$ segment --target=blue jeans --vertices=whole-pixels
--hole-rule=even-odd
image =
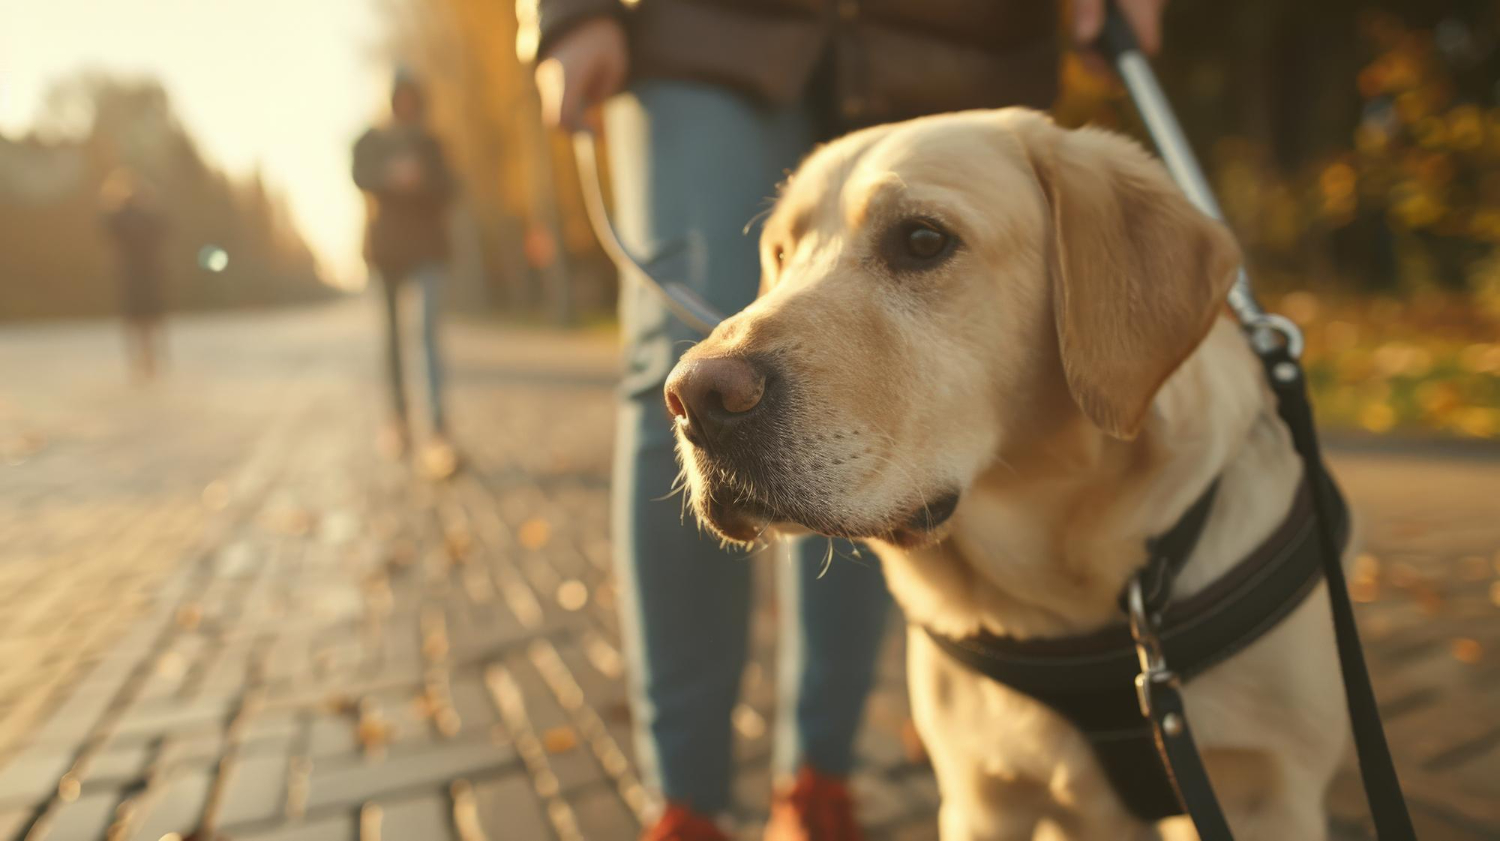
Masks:
[[[679,470],[661,388],[677,357],[696,337],[638,283],[625,283],[620,294],[627,369],[618,414],[614,472],[613,527],[624,646],[632,667],[630,687],[643,769],[667,799],[710,814],[729,806],[732,731],[730,721],[746,659],[751,592],[751,564],[741,552],[726,551],[682,517],[681,499],[668,495]],[[673,251],[658,274],[688,284],[722,312],[734,312],[754,300],[760,278],[756,232],[745,227],[768,206],[777,184],[819,140],[810,108],[765,108],[711,84],[645,80],[609,104],[606,113],[616,212],[622,235],[639,255]],[[779,568],[782,709],[776,719],[775,764],[784,773],[803,763],[828,774],[846,775],[890,604],[876,559],[867,551],[861,564],[838,559],[820,579],[827,541],[809,538]]]
[[[418,285],[421,296],[421,341],[426,370],[426,380],[431,427],[434,432],[443,433],[445,424],[442,397],[443,373],[438,337],[438,321],[440,314],[440,292],[446,273],[446,266],[438,261],[424,263],[407,275],[396,277],[381,277],[386,327],[386,352],[387,374],[394,417],[403,424],[409,419],[404,384],[403,342],[401,336],[400,291],[409,281]]]

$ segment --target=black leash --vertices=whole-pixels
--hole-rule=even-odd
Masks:
[[[1331,533],[1334,505],[1329,485],[1317,481],[1312,487],[1324,560],[1324,569],[1346,699],[1365,792],[1380,841],[1403,841],[1416,838],[1383,727],[1358,632],[1356,621],[1338,548]],[[1322,470],[1322,459],[1303,369],[1285,346],[1260,355],[1278,400],[1278,411],[1292,433],[1294,445],[1303,460],[1305,470]]]
[[[1153,738],[1173,791],[1192,819],[1202,841],[1232,841],[1232,836],[1194,740],[1183,701],[1179,676],[1168,667],[1159,635],[1162,611],[1170,597],[1171,584],[1200,537],[1208,508],[1200,499],[1167,535],[1181,535],[1166,552],[1153,547],[1147,565],[1133,577],[1126,589],[1125,606],[1141,669],[1134,682],[1141,713],[1150,724]],[[1181,525],[1185,521],[1197,521],[1186,531]],[[1217,482],[1204,497],[1211,501]]]
[[[1318,535],[1346,698],[1365,791],[1380,841],[1412,841],[1416,838],[1380,718],[1347,587],[1337,531],[1337,500],[1331,483],[1322,481],[1324,469],[1303,369],[1300,365],[1301,335],[1290,321],[1265,313],[1254,300],[1243,268],[1228,298],[1265,370],[1278,402],[1278,413],[1289,428],[1313,496]],[[1184,806],[1204,840],[1232,838],[1192,740],[1176,678],[1162,659],[1152,623],[1155,619],[1141,597],[1139,616],[1131,609],[1131,623],[1143,669],[1137,683],[1143,712],[1150,721],[1163,759]],[[1190,200],[1208,216],[1223,218],[1211,191],[1130,27],[1114,3],[1110,3],[1100,42],[1122,77],[1171,174]],[[1132,609],[1143,591],[1143,581],[1138,576],[1130,585]]]
[[[1415,841],[1415,835],[1379,715],[1342,566],[1340,507],[1333,484],[1326,480],[1303,370],[1293,354],[1293,334],[1287,334],[1279,344],[1267,345],[1264,335],[1256,337],[1257,352],[1277,399],[1278,413],[1287,425],[1302,463],[1316,518],[1319,553],[1331,608],[1340,668],[1365,791],[1380,841]],[[1222,809],[1216,797],[1189,727],[1180,681],[1163,654],[1160,639],[1161,608],[1153,607],[1147,597],[1170,587],[1170,581],[1184,557],[1173,563],[1164,553],[1153,551],[1147,564],[1128,584],[1124,601],[1141,668],[1135,682],[1142,715],[1149,721],[1158,751],[1182,807],[1192,819],[1203,841],[1233,841]],[[1176,544],[1190,551],[1201,526],[1190,528],[1194,541]],[[1195,520],[1199,516],[1190,509],[1183,520]]]

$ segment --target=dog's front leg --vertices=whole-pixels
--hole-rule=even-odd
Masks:
[[[938,816],[941,841],[1031,841],[1050,801],[1044,783],[1015,776],[999,776],[986,764],[986,756],[1008,740],[1003,728],[986,733],[985,723],[995,721],[982,698],[983,692],[977,679],[936,649],[927,634],[914,626],[908,633],[908,681],[914,721],[929,753],[943,800]]]
[[[970,765],[961,768],[943,767],[939,772],[943,799],[939,814],[940,838],[944,841],[1032,841],[1045,811],[1046,791],[1036,784],[1020,783],[988,776],[977,766]]]

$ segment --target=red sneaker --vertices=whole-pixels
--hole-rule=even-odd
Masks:
[[[802,766],[791,785],[778,791],[774,797],[763,841],[863,841],[863,835],[856,821],[851,797],[846,782],[842,779],[823,775],[807,766]]]
[[[710,819],[694,812],[685,806],[677,804],[668,804],[666,810],[654,825],[646,830],[639,841],[730,841],[729,837]]]

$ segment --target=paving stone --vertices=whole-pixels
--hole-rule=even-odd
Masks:
[[[170,777],[160,795],[152,798],[145,814],[136,826],[136,830],[130,837],[131,841],[157,841],[169,833],[175,832],[184,837],[188,836],[199,824],[212,782],[212,775],[207,770],[181,770]]]
[[[374,761],[357,760],[314,764],[310,784],[308,811],[334,804],[355,804],[382,794],[421,785],[440,785],[455,778],[509,769],[516,761],[514,752],[506,747],[481,742],[475,743],[429,746],[416,751],[394,752],[383,759]]]
[[[553,694],[529,663],[514,658],[510,661],[512,674],[523,691],[529,725],[543,742],[554,744],[544,753],[545,761],[563,789],[592,785],[603,780],[604,773],[584,742],[577,734],[575,723],[558,704]],[[548,734],[557,734],[559,738],[549,739]]]
[[[151,736],[162,733],[197,727],[221,727],[227,724],[237,705],[235,699],[210,698],[192,701],[180,702],[165,699],[143,703],[126,714],[115,731],[116,736],[123,738],[138,736]]]
[[[309,754],[315,759],[352,754],[359,750],[356,722],[352,716],[344,715],[320,715],[314,717],[309,725]]]
[[[263,820],[270,820],[285,814],[287,802],[287,783],[288,757],[284,755],[258,755],[242,757],[232,764],[217,822],[224,826]]]
[[[378,721],[386,728],[385,739],[388,745],[412,749],[434,741],[432,722],[419,709],[418,701],[421,696],[421,691],[414,686],[408,686],[368,693],[360,697],[360,705],[373,704],[378,711]]]
[[[4,762],[0,767],[0,804],[7,804],[33,802],[51,795],[57,789],[57,782],[61,775],[71,767],[75,757],[75,751],[71,749],[61,749],[44,745],[32,748]]]
[[[310,642],[306,637],[282,637],[271,647],[265,663],[266,675],[268,679],[273,681],[300,677],[306,675],[310,670]]]
[[[1398,716],[1386,716],[1385,725],[1388,738],[1397,745],[1396,758],[1399,765],[1429,766],[1434,763],[1452,764],[1450,757],[1462,757],[1467,751],[1500,743],[1500,719],[1493,706],[1479,698],[1437,693],[1432,702]]]
[[[1412,820],[1417,839],[1442,839],[1442,841],[1494,841],[1496,834],[1480,830],[1448,817],[1430,812],[1418,805],[1413,809]]]
[[[500,839],[547,839],[552,837],[550,825],[546,818],[542,805],[537,799],[531,781],[523,772],[518,771],[475,784],[474,793],[478,818],[487,838],[496,841]]]
[[[62,804],[48,822],[45,830],[37,841],[68,841],[103,838],[107,828],[115,817],[115,810],[123,798],[119,790],[87,794],[72,802]],[[0,833],[0,838],[7,837]]]
[[[86,735],[113,701],[124,677],[118,679],[108,678],[83,683],[57,710],[35,735],[38,743],[57,743],[78,744]]]
[[[930,770],[922,769],[915,772],[902,775],[902,782],[916,802],[928,811],[935,811],[940,802],[940,796],[936,781]]]
[[[208,667],[199,681],[199,690],[202,695],[209,697],[234,697],[239,695],[243,690],[247,680],[250,660],[249,652],[246,646],[240,645],[231,649],[219,652]]]
[[[889,841],[938,841],[939,838],[936,817],[929,818],[915,821],[895,828],[884,836]]]
[[[259,714],[250,720],[242,735],[243,750],[256,752],[275,751],[289,753],[293,744],[301,738],[304,725],[298,716],[288,711],[278,711]]]
[[[451,679],[449,689],[453,706],[460,719],[460,725],[463,731],[477,733],[487,733],[498,721],[498,715],[481,678],[476,676],[467,676]]]
[[[568,797],[568,801],[575,815],[581,836],[591,841],[634,841],[641,830],[631,813],[614,789],[601,785],[592,787]]]
[[[1425,777],[1417,782],[1427,799],[1442,804],[1480,825],[1500,826],[1500,747],[1494,747],[1443,774],[1432,776],[1430,784]]]
[[[9,839],[18,836],[21,831],[31,820],[33,813],[28,809],[19,809],[17,810],[0,810],[0,838]]]
[[[146,744],[136,744],[103,751],[93,757],[88,764],[86,784],[91,783],[96,780],[132,780],[144,773],[154,753],[153,748]]]
[[[357,826],[353,816],[336,816],[303,824],[294,824],[259,832],[240,832],[235,834],[233,841],[354,841],[357,833]],[[392,837],[389,841],[399,841]]]
[[[447,798],[443,796],[429,796],[415,799],[381,802],[381,838],[396,841],[407,839],[414,841],[443,841],[457,838],[453,823],[451,807]]]
[[[879,774],[865,772],[853,775],[851,782],[851,792],[856,799],[859,820],[862,826],[875,828],[890,825],[918,812],[921,807],[905,789]]]

